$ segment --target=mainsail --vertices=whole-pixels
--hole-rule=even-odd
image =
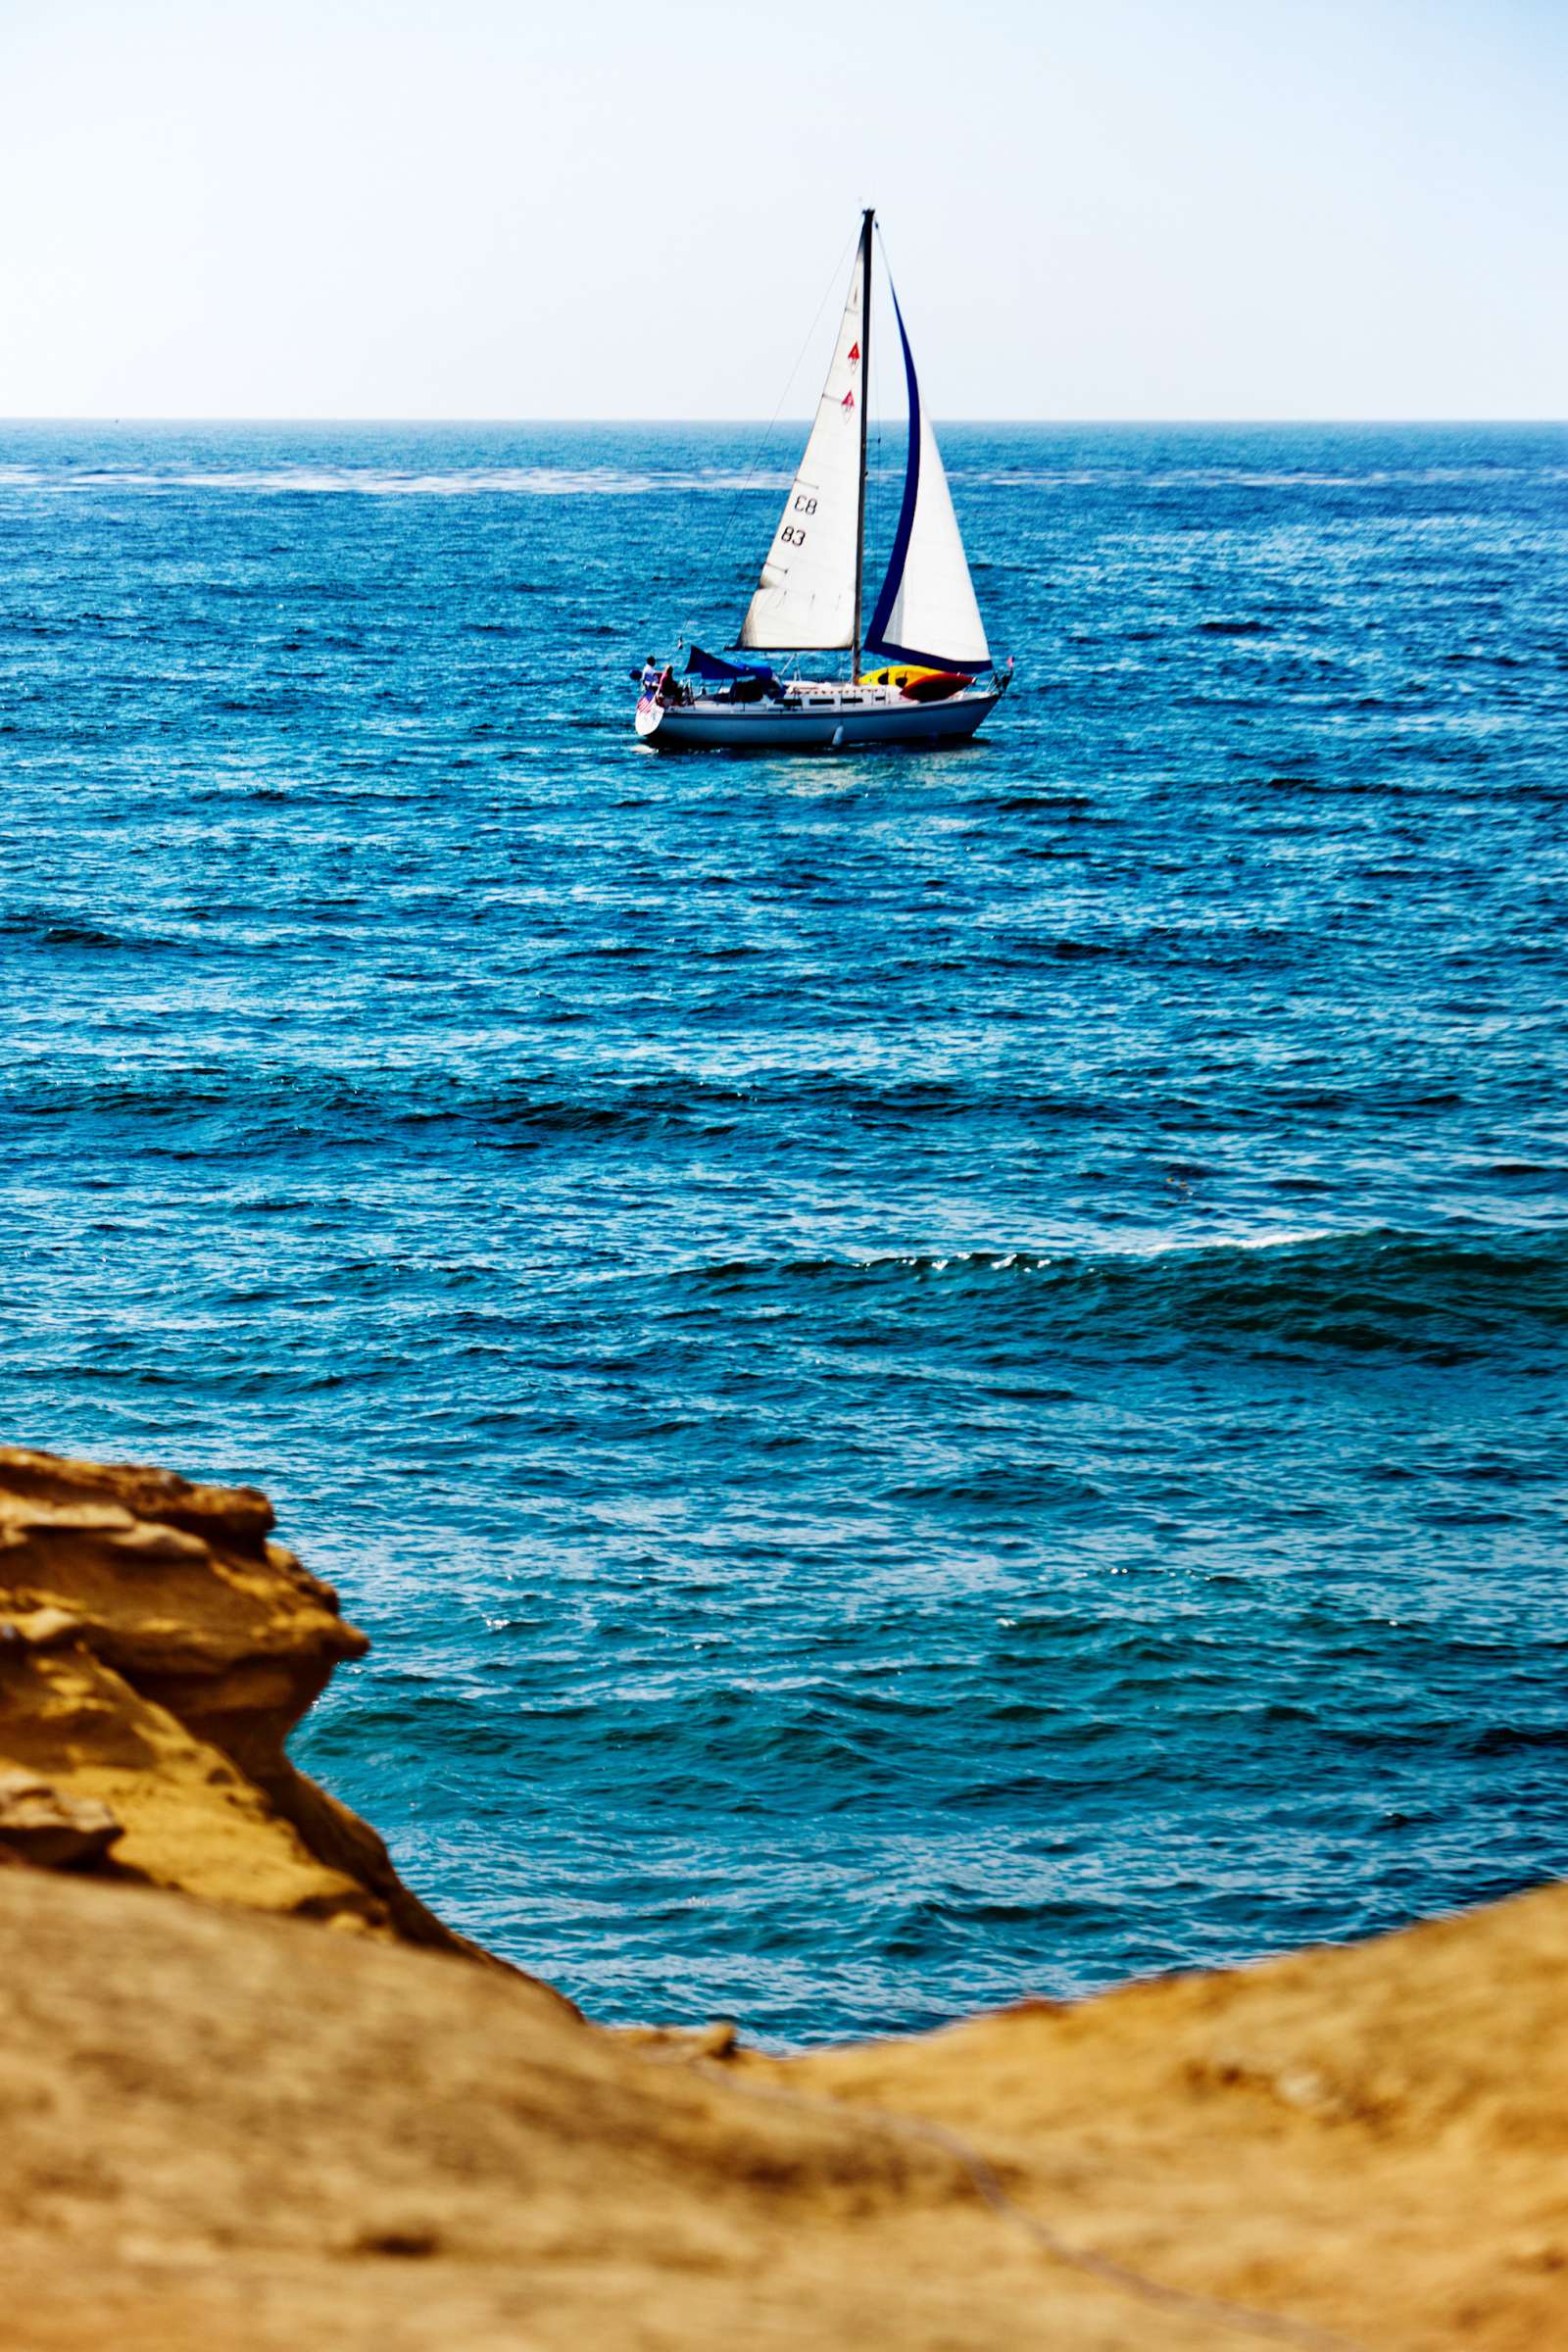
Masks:
[[[866,636],[866,649],[892,659],[951,669],[981,670],[991,666],[991,656],[939,451],[928,419],[923,415],[909,342],[895,293],[894,306],[902,341],[907,386],[908,449],[904,494],[892,553]]]
[[[814,423],[738,639],[741,647],[770,651],[849,648],[857,636],[856,601],[861,456],[860,410],[864,394],[862,290],[863,256],[858,253],[842,322]]]

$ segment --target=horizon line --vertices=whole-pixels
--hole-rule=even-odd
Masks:
[[[0,428],[47,425],[253,425],[485,426],[503,429],[561,427],[583,429],[618,427],[749,428],[770,433],[809,423],[809,415],[773,420],[744,416],[587,416],[329,413],[69,413],[0,415]],[[1254,427],[1272,429],[1347,426],[1433,427],[1437,426],[1568,428],[1568,416],[1428,415],[1204,416],[1160,416],[1120,414],[1093,416],[951,416],[942,420],[946,429],[975,426],[1049,429],[1124,426],[1148,429]],[[895,412],[893,425],[905,420]]]

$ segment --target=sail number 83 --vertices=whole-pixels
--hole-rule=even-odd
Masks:
[[[798,547],[804,546],[806,539],[805,528],[786,521],[781,524],[778,536],[781,543]],[[790,513],[806,516],[814,514],[817,503],[814,497],[802,493],[795,496]]]

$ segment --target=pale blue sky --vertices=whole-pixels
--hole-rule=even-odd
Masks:
[[[756,416],[771,413],[861,204],[878,203],[934,413],[951,417],[1559,417],[1568,412],[1568,0],[982,0],[875,10],[842,0],[762,7],[586,0],[0,0],[0,416]],[[788,413],[804,415],[815,386],[797,382]]]

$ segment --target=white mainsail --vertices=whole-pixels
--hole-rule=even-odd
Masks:
[[[909,343],[895,294],[894,305],[904,350],[909,410],[909,438],[905,490],[893,551],[866,637],[866,649],[902,661],[970,669],[989,668],[991,657],[943,464],[929,420],[923,415]]]
[[[851,646],[856,634],[857,548],[860,487],[860,408],[864,393],[861,253],[858,254],[839,333],[813,426],[739,636],[740,646],[759,650],[834,649]]]

